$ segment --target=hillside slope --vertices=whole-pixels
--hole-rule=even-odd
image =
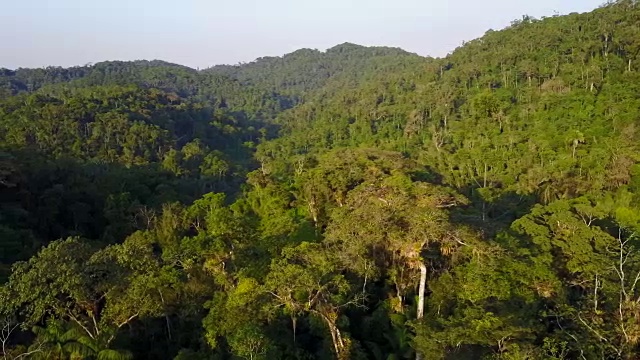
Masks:
[[[504,195],[534,196],[543,202],[616,188],[631,183],[637,156],[638,83],[640,71],[638,12],[633,2],[620,2],[616,5],[588,13],[537,20],[527,18],[502,31],[491,31],[482,38],[469,42],[446,58],[425,62],[401,71],[380,73],[359,84],[336,81],[307,99],[305,103],[281,115],[278,122],[283,124],[282,137],[258,149],[265,162],[285,163],[297,157],[313,156],[333,148],[360,146],[376,147],[403,152],[432,169],[444,182],[470,196],[497,200]],[[498,208],[493,215],[502,216]]]

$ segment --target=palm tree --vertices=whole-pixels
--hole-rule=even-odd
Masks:
[[[108,349],[105,341],[101,338],[92,339],[79,329],[64,322],[59,320],[51,320],[47,322],[45,327],[34,326],[32,330],[36,336],[36,341],[33,343],[43,349],[32,356],[36,359],[58,360],[69,359],[122,360],[127,360],[132,359],[132,355],[127,351]]]
[[[133,355],[130,352],[122,350],[108,348],[107,336],[102,335],[96,338],[85,336],[79,338],[78,342],[83,345],[83,355],[85,359],[100,360],[128,360],[133,359]]]
[[[36,336],[33,347],[38,346],[42,350],[32,356],[37,359],[49,359],[53,360],[70,358],[73,354],[78,353],[84,347],[76,339],[83,335],[72,327],[70,327],[62,321],[54,320],[49,320],[44,327],[35,326],[31,329]]]

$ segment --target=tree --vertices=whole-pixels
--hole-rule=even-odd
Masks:
[[[295,327],[296,318],[308,314],[318,317],[326,326],[331,336],[332,343],[337,359],[349,359],[351,351],[351,340],[339,328],[337,324],[344,308],[351,306],[361,306],[362,295],[353,291],[352,286],[341,273],[341,269],[334,259],[333,253],[321,244],[303,243],[296,247],[283,250],[282,258],[273,261],[265,282],[265,288],[272,296],[276,307],[292,318]]]
[[[163,291],[167,297],[174,286],[177,274],[168,269],[162,269],[154,255],[149,238],[140,233],[128,239],[124,244],[111,246],[96,253],[92,246],[76,238],[58,241],[45,248],[28,262],[17,264],[7,286],[10,301],[3,304],[3,310],[16,312],[24,320],[23,327],[36,325],[41,321],[49,319],[68,320],[80,329],[92,345],[107,348],[117,335],[119,329],[138,318],[161,315],[165,309]]]
[[[365,183],[350,192],[346,206],[337,210],[327,231],[327,240],[336,246],[336,252],[344,265],[364,277],[365,285],[368,279],[376,280],[378,276],[389,277],[395,287],[396,311],[404,312],[404,300],[410,288],[415,288],[415,272],[419,271],[418,301],[416,319],[422,319],[424,312],[424,302],[427,277],[427,262],[424,257],[427,253],[436,262],[440,262],[442,258],[452,255],[459,246],[468,246],[469,240],[463,231],[454,229],[449,222],[445,209],[464,203],[464,199],[447,190],[427,183],[415,182],[405,175],[397,173],[373,183]]]
[[[597,200],[581,198],[570,201],[558,201],[546,207],[537,207],[531,214],[517,221],[514,226],[518,231],[532,238],[540,257],[544,256],[554,263],[552,267],[563,281],[567,293],[576,292],[577,299],[557,309],[557,316],[572,321],[563,327],[563,332],[571,342],[571,346],[583,354],[608,354],[622,358],[632,358],[637,350],[638,328],[635,303],[640,293],[637,287],[640,276],[640,261],[633,250],[637,247],[635,233],[639,217],[638,212],[631,204],[631,196],[624,189],[616,193]]]

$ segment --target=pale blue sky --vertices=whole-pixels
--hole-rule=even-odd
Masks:
[[[246,62],[262,56],[281,55],[303,47],[323,50],[343,42],[400,47],[422,55],[443,56],[465,41],[481,36],[488,28],[499,29],[525,14],[537,17],[588,11],[600,6],[605,0],[345,0],[75,0],[1,0],[0,23],[0,68],[37,67],[51,65],[71,66],[108,60],[160,59],[200,68],[216,64]]]

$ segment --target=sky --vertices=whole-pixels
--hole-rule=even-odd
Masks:
[[[346,42],[370,46],[374,45],[398,47],[425,56],[444,56],[463,42],[482,36],[488,29],[498,30],[525,14],[538,17],[589,11],[601,5],[603,0],[323,0],[49,0],[0,0],[0,66],[5,68],[82,65],[107,60],[159,59],[198,68],[204,68],[219,64],[233,64],[250,61],[263,56],[278,56],[303,48],[324,50],[335,45]]]

